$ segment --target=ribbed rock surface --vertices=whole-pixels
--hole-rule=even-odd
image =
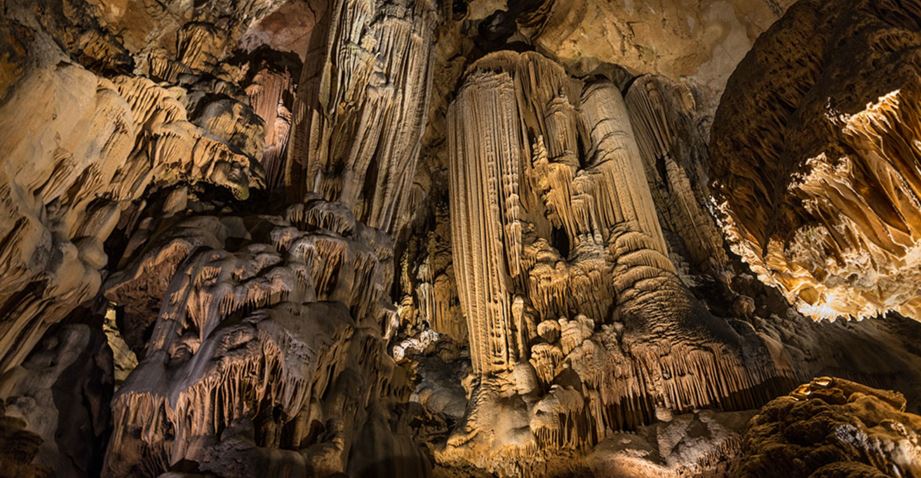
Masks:
[[[746,342],[726,321],[712,316],[698,304],[677,274],[668,252],[644,165],[624,99],[618,89],[606,79],[584,82],[571,79],[560,66],[539,54],[502,52],[485,57],[469,69],[463,86],[449,112],[449,136],[452,240],[460,301],[467,320],[472,363],[478,378],[464,433],[453,436],[440,460],[469,460],[483,467],[483,451],[490,448],[511,461],[528,462],[527,454],[539,449],[591,447],[612,430],[636,427],[652,419],[657,409],[680,411],[712,405],[732,407],[755,405],[765,383],[782,375],[756,337]],[[496,430],[485,426],[498,420],[509,422]],[[514,473],[495,464],[500,473]]]
[[[318,42],[312,45],[299,86],[303,91],[294,113],[294,135],[285,177],[289,197],[299,197],[305,192],[315,192],[329,200],[342,202],[352,207],[358,219],[371,226],[390,232],[396,231],[404,215],[405,200],[413,177],[427,111],[432,78],[431,53],[437,13],[432,0],[336,0],[329,3],[322,22],[315,27],[323,35],[317,35]]]
[[[109,476],[155,476],[184,462],[195,463],[198,469],[224,476],[246,470],[246,474],[258,473],[261,461],[272,457],[273,473],[328,473],[346,470],[349,453],[367,418],[367,408],[400,385],[392,383],[392,366],[380,338],[391,311],[381,299],[392,270],[389,241],[384,236],[356,223],[347,209],[322,202],[314,201],[289,208],[285,217],[215,218],[211,231],[221,244],[208,249],[186,249],[167,269],[160,259],[164,251],[191,240],[173,232],[168,240],[151,240],[161,246],[142,253],[123,279],[110,285],[111,296],[122,308],[139,309],[148,303],[147,292],[164,297],[142,360],[113,399],[114,431],[104,471]],[[197,231],[187,223],[208,218],[197,217],[164,226],[163,231]],[[144,287],[141,281],[154,273],[167,282],[166,290]],[[230,459],[218,451],[230,446],[242,455]],[[333,427],[319,440],[315,427]],[[221,250],[229,240],[237,244],[233,252]],[[246,238],[235,235],[248,230]]]
[[[871,315],[891,309],[918,318],[918,112],[918,1],[803,0],[761,39],[730,83],[709,144],[713,111],[729,74],[756,38],[791,6],[791,0],[578,0],[0,0],[0,340],[0,476],[224,477],[253,476],[723,476],[916,474],[918,418],[904,412],[921,404],[921,323],[892,313],[886,320],[816,322],[799,315]],[[757,411],[780,392],[820,376],[837,376],[904,393],[881,392],[838,379],[818,381]],[[726,237],[763,281],[759,281],[727,246]]]

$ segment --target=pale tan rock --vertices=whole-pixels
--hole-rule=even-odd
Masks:
[[[536,53],[499,52],[485,57],[471,67],[448,116],[452,240],[459,295],[468,326],[471,360],[481,382],[469,407],[464,427],[456,432],[439,458],[445,464],[473,463],[499,474],[509,474],[508,465],[490,465],[484,457],[504,439],[493,432],[481,440],[479,434],[508,401],[522,400],[530,413],[529,429],[535,442],[522,442],[517,432],[506,435],[510,444],[497,454],[510,463],[552,461],[553,454],[592,446],[613,430],[640,425],[653,418],[655,405],[680,412],[728,401],[740,406],[756,404],[763,383],[790,372],[777,368],[759,340],[744,341],[728,324],[704,311],[680,280],[669,255],[641,153],[623,96],[614,84],[601,78],[585,83],[572,79],[558,64]],[[535,396],[515,397],[503,384],[522,362],[531,364],[542,387]],[[529,324],[524,310],[532,310],[536,327]],[[559,318],[559,341],[550,325]],[[648,129],[643,134],[656,135],[660,130]],[[685,200],[696,201],[692,191]],[[535,444],[540,453],[531,457]]]
[[[729,76],[751,47],[757,37],[784,13],[794,0],[709,0],[701,2],[686,0],[670,0],[654,3],[629,0],[541,0],[519,22],[522,32],[540,48],[560,61],[588,73],[602,62],[619,65],[637,73],[657,73],[673,80],[685,80],[700,92],[705,104],[704,109],[711,112],[715,109]]]
[[[151,291],[165,297],[141,362],[124,383],[113,400],[114,435],[106,455],[106,476],[132,474],[155,475],[182,460],[198,463],[199,469],[225,475],[236,465],[255,471],[263,458],[283,470],[303,469],[306,465],[327,467],[326,473],[346,471],[348,454],[366,421],[367,414],[342,414],[351,407],[365,409],[384,392],[392,362],[384,353],[380,321],[389,314],[381,299],[391,271],[388,240],[381,234],[356,223],[344,207],[313,201],[290,208],[285,217],[262,217],[268,229],[234,252],[218,249],[189,249],[173,269],[155,265],[173,252],[140,253],[132,270],[148,272],[128,274],[111,285],[109,296],[129,310],[142,309]],[[324,442],[309,436],[311,422],[329,420],[338,423]],[[183,230],[198,235],[195,217],[189,225],[170,228],[172,239],[154,241],[168,250],[174,248]],[[144,275],[165,275],[169,288],[159,291],[137,287]],[[271,449],[293,446],[302,453],[286,458]],[[215,235],[221,243],[236,233],[230,226]],[[225,454],[231,451],[243,464],[232,465]],[[359,364],[369,359],[374,365],[369,369]],[[188,244],[201,240],[194,237],[181,241]]]

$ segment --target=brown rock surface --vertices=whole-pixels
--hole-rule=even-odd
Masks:
[[[713,170],[729,237],[735,242],[735,249],[766,283],[779,287],[801,312],[814,318],[871,317],[893,311],[921,320],[919,301],[919,233],[921,196],[918,104],[921,42],[921,6],[918,2],[804,1],[793,7],[788,15],[761,38],[731,80],[716,117],[712,139]]]
[[[917,318],[917,184],[917,1],[720,0],[639,2],[623,0],[0,0],[0,347],[0,476],[352,476],[724,476],[735,460],[738,473],[768,477],[781,462],[815,476],[912,472],[918,425],[897,395],[843,381],[813,382],[798,399],[780,398],[761,411],[746,434],[746,419],[780,392],[819,376],[839,376],[903,393],[912,407],[921,402],[921,323],[893,313],[884,320],[815,322],[800,315],[874,315],[891,309]],[[728,247],[727,238],[765,283],[758,280]],[[714,107],[725,88],[725,97],[709,142]],[[755,45],[727,87],[725,78]]]
[[[782,16],[794,0],[669,0],[654,2],[626,0],[539,0],[530,3],[534,5],[529,13],[518,21],[522,31],[539,48],[565,64],[587,73],[602,63],[619,65],[633,72],[660,74],[674,81],[685,80],[697,90],[704,103],[703,110],[712,112],[718,103],[727,79],[761,33]]]
[[[872,388],[838,378],[822,377],[800,387],[787,396],[770,401],[751,421],[742,446],[742,452],[732,470],[733,477],[791,477],[804,476],[821,477],[844,476],[918,476],[921,471],[921,416],[905,412],[906,400],[901,394]]]

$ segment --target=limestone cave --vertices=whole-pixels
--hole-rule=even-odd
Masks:
[[[643,478],[921,478],[921,0],[0,0],[0,478],[303,478],[608,477]]]

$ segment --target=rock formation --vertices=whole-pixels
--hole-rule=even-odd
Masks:
[[[589,447],[613,430],[645,424],[660,409],[682,411],[711,405],[752,406],[766,381],[783,376],[758,342],[747,343],[727,322],[708,315],[680,280],[668,252],[625,103],[618,89],[605,79],[582,82],[571,79],[560,66],[539,54],[502,52],[485,57],[472,66],[449,115],[452,244],[462,308],[467,319],[471,359],[479,381],[468,416],[467,433],[449,440],[449,453],[480,453],[480,446],[512,448],[508,453],[523,453],[532,447]],[[523,421],[503,435],[482,438],[484,425],[507,413],[506,407],[517,408]]]
[[[365,410],[388,394],[402,390],[398,379],[394,382],[392,362],[384,352],[383,327],[394,312],[382,299],[392,270],[391,247],[385,236],[356,222],[344,208],[315,200],[288,208],[284,216],[261,216],[253,218],[201,216],[162,226],[169,238],[152,238],[153,250],[140,252],[127,273],[110,285],[109,299],[130,310],[146,307],[152,294],[163,297],[143,359],[112,401],[114,429],[105,469],[107,476],[154,476],[163,471],[192,466],[199,471],[226,475],[236,473],[252,476],[269,462],[273,473],[327,473],[347,471],[349,451],[366,421]],[[211,248],[180,248],[197,240],[181,233],[202,231],[202,223],[209,223]],[[144,280],[154,268],[169,268],[167,289],[152,287]],[[229,460],[224,454],[230,450],[240,454]],[[234,241],[233,253],[224,248]]]
[[[99,272],[108,262],[102,245],[119,223],[121,212],[139,199],[150,185],[205,182],[225,187],[243,200],[252,187],[261,185],[261,172],[253,156],[262,142],[256,142],[247,154],[246,132],[232,131],[241,123],[222,120],[228,113],[221,104],[199,118],[189,118],[189,95],[182,88],[167,88],[144,78],[122,76],[102,78],[76,64],[66,62],[49,38],[35,32],[21,80],[7,90],[0,123],[0,144],[10,156],[30,160],[5,162],[0,198],[3,205],[2,296],[3,310],[8,311],[0,325],[3,371],[19,364],[48,328],[81,303],[96,296],[102,281]]]
[[[921,394],[919,248],[918,51],[921,9],[916,0],[555,1],[551,0],[0,0],[0,332],[0,476],[64,477],[435,476],[916,476],[918,471]],[[841,316],[868,320],[812,321]]]
[[[898,393],[873,389],[844,379],[821,377],[766,405],[751,421],[744,438],[743,451],[732,472],[734,476],[801,476],[825,477],[844,476],[917,476],[921,471],[921,450],[918,433],[921,428],[921,416],[905,412],[905,397]]]
[[[921,43],[918,2],[883,2],[802,2],[762,38],[731,79],[716,119],[713,134],[713,169],[726,218],[726,230],[736,243],[736,250],[766,283],[779,287],[801,312],[814,318],[871,317],[891,311],[921,320],[918,285],[919,203],[921,192],[918,176],[921,154],[918,148],[919,47]]]
[[[297,197],[307,191],[319,193],[326,199],[351,205],[358,218],[371,226],[392,232],[397,229],[417,160],[431,83],[431,51],[437,14],[432,0],[336,0],[330,2],[323,21],[316,29],[320,43],[312,49],[299,85],[303,93],[294,113],[294,134],[285,180],[290,195]]]

